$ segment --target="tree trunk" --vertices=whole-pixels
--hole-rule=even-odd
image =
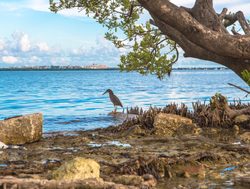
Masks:
[[[148,10],[154,21],[162,32],[171,39],[177,42],[184,51],[186,57],[191,57],[216,62],[232,70],[242,78],[241,72],[245,70],[250,71],[250,36],[248,33],[249,26],[241,14],[235,15],[231,20],[235,22],[235,17],[239,20],[246,35],[231,35],[226,29],[223,20],[226,16],[227,9],[223,9],[221,14],[216,13],[213,7],[213,0],[196,0],[194,7],[190,9],[183,7],[179,7],[175,5],[167,0],[138,0],[143,7]]]

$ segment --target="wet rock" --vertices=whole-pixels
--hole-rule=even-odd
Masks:
[[[244,186],[249,187],[250,185],[250,173],[246,174],[238,174],[235,179],[236,185]]]
[[[52,177],[57,180],[82,180],[90,178],[99,178],[100,172],[100,165],[95,161],[91,159],[87,159],[79,157],[76,158],[68,162],[66,162],[60,167],[55,171],[53,172]]]
[[[41,139],[42,135],[43,117],[41,113],[34,113],[36,114],[32,114],[23,116],[19,116],[10,118],[0,121],[0,141],[4,142],[6,144],[15,144],[19,145],[20,144],[31,143],[37,141]]]
[[[224,179],[223,174],[216,172],[215,172],[211,174],[210,177],[211,179],[216,180],[220,180]]]
[[[151,187],[155,187],[157,185],[157,181],[154,176],[149,174],[146,174],[144,175],[143,176],[144,181],[143,185],[146,186]]]
[[[205,177],[205,169],[203,165],[201,164],[199,165],[184,165],[176,167],[175,172],[176,170],[176,175],[179,176],[186,178],[192,177],[196,177],[200,179],[204,179]]]
[[[157,115],[156,116],[154,122],[154,134],[161,136],[171,136],[181,127],[185,125],[192,125],[192,120],[178,115],[173,114],[169,114],[161,113]]]
[[[134,175],[122,175],[116,176],[113,180],[113,182],[120,184],[131,186],[140,186],[140,188],[150,188],[156,186],[157,182],[153,175],[149,175],[151,174],[147,174],[142,176]]]
[[[57,159],[47,159],[42,161],[43,166],[47,169],[51,169],[61,166],[62,162],[61,164],[61,160]]]
[[[240,131],[240,127],[238,125],[234,125],[232,129],[234,136],[237,136],[238,135]]]
[[[250,116],[246,115],[242,114],[244,115],[240,115],[236,117],[235,116],[234,122],[239,124],[244,123],[250,121]]]
[[[9,147],[7,145],[2,142],[0,142],[0,150],[3,149],[7,149]]]
[[[240,134],[240,138],[243,142],[247,143],[250,143],[250,132],[247,132],[243,133],[241,136]]]
[[[113,189],[139,189],[139,187],[120,185],[122,184],[115,184],[117,183],[103,181],[102,179],[89,179],[72,181],[68,181],[62,180],[63,181],[51,180],[41,179],[21,178],[17,178],[12,176],[4,177],[0,176],[0,188],[17,188],[28,189],[33,188],[40,189],[38,188],[44,189],[46,188],[51,189],[70,189],[74,188],[93,189],[108,189],[106,188]]]
[[[120,175],[116,177],[113,180],[113,182],[125,185],[139,186],[143,184],[142,183],[144,182],[144,180],[141,176],[133,175]]]
[[[176,129],[178,130],[176,130],[174,135],[181,136],[189,134],[194,135],[199,135],[202,131],[202,129],[195,124],[191,124],[187,125],[183,125],[178,128]]]
[[[122,135],[123,137],[132,136],[144,136],[146,133],[145,129],[142,129],[140,125],[135,125],[129,128],[123,132],[122,131]]]
[[[134,114],[128,114],[121,112],[110,112],[108,115],[115,117],[115,118],[120,120],[123,121],[131,119],[134,119],[138,117],[138,115]]]

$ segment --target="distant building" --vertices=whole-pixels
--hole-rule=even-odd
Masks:
[[[55,65],[47,66],[29,66],[17,67],[1,68],[0,69],[1,70],[76,70],[93,69],[108,69],[110,68],[106,65],[98,64],[91,64],[93,65],[81,66],[75,66],[71,65],[65,66],[53,66]]]
[[[91,64],[93,65],[88,65],[83,68],[90,69],[105,69],[110,68],[106,65],[98,64]]]

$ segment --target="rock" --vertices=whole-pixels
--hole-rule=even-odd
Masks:
[[[174,135],[181,136],[189,134],[195,135],[199,135],[202,131],[202,129],[195,124],[187,124],[189,125],[184,124],[182,125],[176,130]]]
[[[240,127],[238,125],[234,125],[232,129],[233,135],[236,136],[238,135],[240,131]]]
[[[247,143],[250,143],[250,132],[247,132],[243,133],[241,136],[240,134],[240,138],[243,142]]]
[[[243,114],[243,115],[236,116],[234,120],[234,122],[239,124],[244,123],[250,121],[250,116],[246,115]]]
[[[90,178],[94,178],[98,179],[100,174],[100,165],[95,161],[91,159],[87,159],[80,157],[78,157],[68,162],[66,162],[60,167],[52,173],[52,177],[57,180],[82,180]]]
[[[215,172],[210,175],[211,179],[216,180],[222,180],[223,178],[223,174]]]
[[[248,173],[244,174],[240,174],[236,176],[235,181],[237,186],[240,186],[238,185],[248,187],[250,186],[250,174]]]
[[[186,165],[180,165],[176,167],[175,168],[174,170],[177,176],[183,177],[186,178],[192,177],[196,177],[200,179],[204,179],[205,177],[205,168],[202,164],[196,165],[190,165],[192,164],[188,165],[188,164]]]
[[[192,122],[192,120],[178,115],[172,114],[159,113],[159,114],[155,116],[154,124],[154,134],[161,136],[172,136],[177,130],[179,128],[182,126],[187,125],[193,125]]]
[[[138,136],[142,136],[146,135],[146,133],[145,129],[142,129],[140,125],[134,125],[132,126],[123,132],[122,132],[121,136],[123,137]]]
[[[103,181],[102,179],[89,179],[72,181],[68,181],[60,180],[61,181],[55,180],[50,180],[39,178],[35,179],[31,178],[19,178],[11,176],[5,176],[7,177],[0,176],[0,188],[17,188],[28,189],[33,188],[40,189],[41,188],[46,189],[44,188],[53,189],[51,188],[58,189],[60,188],[65,189],[81,188],[84,189],[135,189],[139,189],[139,187],[120,185],[122,184],[115,184],[117,183]]]
[[[40,113],[34,113],[36,114],[32,114],[23,116],[19,116],[5,119],[0,121],[0,141],[4,142],[6,144],[18,145],[27,143],[31,143],[40,140],[42,136],[43,119],[43,115]]]
[[[123,121],[131,119],[134,119],[138,117],[138,115],[134,114],[128,114],[121,112],[115,112],[117,113],[114,112],[110,112],[108,115],[112,116],[117,119]]]
[[[60,167],[61,165],[61,160],[59,159],[47,159],[42,161],[43,166],[47,169],[51,169]]]
[[[0,141],[0,150],[3,149],[7,149],[9,147],[7,145]]]
[[[142,185],[143,181],[144,183],[144,179],[141,176],[135,175],[118,175],[120,176],[116,176],[113,180],[113,182],[125,185],[139,186]]]
[[[131,186],[139,186],[141,188],[151,188],[156,186],[157,184],[157,180],[154,178],[155,177],[149,174],[147,174],[142,176],[134,175],[120,175],[115,177],[112,181],[116,183]]]

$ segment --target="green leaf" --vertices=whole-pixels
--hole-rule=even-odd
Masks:
[[[106,27],[109,31],[105,34],[105,38],[113,43],[118,48],[127,48],[127,54],[121,56],[119,67],[123,71],[136,71],[142,74],[155,74],[158,78],[162,79],[163,77],[171,72],[173,63],[175,63],[178,58],[177,50],[175,42],[166,38],[166,36],[161,33],[159,29],[152,25],[151,25],[149,21],[143,22],[145,15],[143,12],[144,10],[140,5],[137,0],[64,0],[50,0],[50,10],[56,13],[57,12],[64,9],[77,8],[82,11],[83,9],[86,15],[95,19],[101,24]]]

